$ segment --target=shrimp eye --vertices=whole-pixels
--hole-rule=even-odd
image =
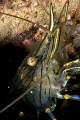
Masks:
[[[27,59],[27,64],[30,66],[35,66],[37,64],[38,58],[32,57],[31,57]]]

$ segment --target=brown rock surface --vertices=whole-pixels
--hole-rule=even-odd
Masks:
[[[36,23],[38,23],[44,26],[48,26],[49,22],[49,18],[46,14],[45,11],[44,11],[39,3],[39,0],[12,0],[14,1],[10,0],[4,0],[4,3],[2,0],[0,6],[0,11],[13,15],[15,15],[26,19],[26,18]],[[18,34],[22,33],[23,31],[28,30],[31,28],[32,24],[27,22],[26,21],[15,18],[5,15],[0,14],[0,38],[3,38],[7,36],[14,37]],[[55,19],[59,17],[60,12],[66,0],[55,0],[53,1],[52,2],[54,7]],[[71,14],[75,13],[76,10],[78,6],[79,0],[70,0],[69,8],[69,12],[67,12]],[[49,13],[49,0],[45,0],[45,1],[40,0],[42,4],[48,13]]]

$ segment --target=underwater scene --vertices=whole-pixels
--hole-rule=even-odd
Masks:
[[[0,120],[58,120],[80,120],[80,62],[80,0],[23,0],[0,0]]]

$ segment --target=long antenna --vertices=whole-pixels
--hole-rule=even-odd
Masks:
[[[41,0],[37,0],[37,1],[40,5],[47,15],[49,18],[50,16],[50,15],[42,4]]]
[[[34,26],[37,26],[42,29],[48,33],[51,32],[49,30],[41,25],[40,25],[37,23],[36,23],[24,18],[16,16],[17,15],[13,15],[6,13],[0,11],[0,13],[6,15],[16,18],[26,21],[30,23],[34,24]]]
[[[48,73],[46,73],[35,83],[30,87],[28,88],[30,89],[28,89],[16,99],[8,105],[1,110],[0,109],[0,113],[4,112],[6,110],[17,102],[21,99],[26,95],[27,95],[28,92],[35,87],[38,83],[38,82],[42,81],[43,78],[46,77],[53,68],[53,66],[50,68],[49,69],[47,72]],[[56,64],[55,65],[56,67]]]

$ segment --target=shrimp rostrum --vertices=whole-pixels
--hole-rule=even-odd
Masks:
[[[6,107],[1,110],[0,113],[1,113],[20,99],[22,98],[23,100],[27,101],[35,107],[41,112],[46,111],[44,112],[48,113],[52,120],[56,120],[55,116],[51,113],[51,112],[55,110],[57,98],[60,99],[70,99],[80,101],[80,99],[79,95],[72,95],[64,94],[66,95],[61,94],[61,91],[64,90],[70,78],[73,76],[80,74],[80,59],[76,59],[78,60],[68,62],[68,55],[66,52],[66,47],[65,47],[70,41],[71,43],[71,32],[72,32],[76,22],[77,16],[79,12],[79,6],[78,9],[76,11],[74,21],[73,19],[73,24],[70,29],[68,33],[66,33],[66,28],[67,16],[68,10],[69,0],[67,0],[62,10],[59,18],[56,23],[55,19],[54,21],[54,16],[52,3],[50,3],[50,18],[49,29],[47,29],[39,25],[38,26],[45,30],[47,32],[43,40],[39,40],[29,54],[24,59],[16,74],[12,80],[10,81],[9,85],[12,91],[16,93],[14,94],[21,95]],[[60,23],[60,19],[62,15],[63,9],[65,10],[64,21]],[[16,16],[7,14],[5,13],[1,13],[14,17],[18,17],[16,18],[23,19]],[[32,22],[28,20],[27,20],[25,21]],[[80,2],[79,5],[80,7]]]

